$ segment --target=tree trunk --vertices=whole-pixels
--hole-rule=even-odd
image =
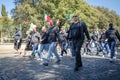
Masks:
[[[0,41],[1,45],[3,42],[2,33],[2,29],[1,32],[1,38],[0,36],[1,42]]]

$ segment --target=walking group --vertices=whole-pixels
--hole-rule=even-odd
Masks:
[[[74,21],[70,26],[68,30],[66,32],[64,28],[59,29],[59,27],[54,25],[52,22],[49,24],[49,28],[47,30],[47,28],[43,26],[41,30],[41,36],[40,33],[38,31],[37,26],[34,25],[32,31],[27,32],[26,44],[25,51],[27,50],[31,50],[32,51],[30,56],[28,57],[31,59],[35,59],[36,57],[36,53],[37,53],[40,60],[44,60],[43,64],[44,66],[48,66],[50,61],[51,57],[55,56],[56,60],[57,65],[58,64],[62,61],[60,56],[64,56],[64,52],[66,54],[69,54],[71,51],[71,57],[75,58],[75,65],[74,70],[77,71],[83,66],[81,56],[82,54],[89,55],[93,55],[91,54],[95,53],[95,55],[100,55],[100,52],[102,52],[103,58],[106,54],[109,55],[110,55],[110,62],[114,62],[115,52],[116,43],[120,41],[120,36],[117,30],[115,29],[114,28],[112,23],[109,24],[109,29],[105,31],[106,30],[102,30],[101,33],[94,30],[93,29],[92,35],[90,35],[87,28],[86,23],[79,20],[79,17],[76,13],[73,17]],[[14,48],[18,51],[20,48],[22,41],[22,32],[18,29],[17,28],[14,37]],[[46,59],[44,59],[44,50],[47,54],[47,55]],[[58,51],[57,49],[58,45],[60,48]],[[60,50],[61,50],[60,54],[57,52]],[[70,52],[68,52],[68,49],[70,49]],[[26,52],[23,54],[26,55]],[[40,47],[39,49],[39,45],[40,43]]]

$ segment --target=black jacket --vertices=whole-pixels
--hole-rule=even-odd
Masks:
[[[48,34],[46,32],[42,32],[42,36],[41,37],[42,41],[41,44],[47,44],[48,42]]]
[[[90,40],[90,38],[87,28],[86,24],[83,22],[80,22],[76,23],[72,23],[68,32],[70,32],[68,34],[68,38],[73,40],[77,40],[75,39],[83,41],[85,38],[85,34],[88,40]],[[76,36],[77,35],[76,37],[72,37],[72,35],[70,35],[76,31],[72,31],[74,32],[71,31],[76,29],[77,30],[76,34],[77,32]]]
[[[58,31],[57,27],[50,27],[48,30],[48,41],[49,43],[58,41],[59,37],[59,33],[58,35],[59,29]]]
[[[22,39],[22,33],[19,29],[17,30],[16,31],[16,32],[14,36],[15,41],[16,40],[18,40]]]
[[[120,42],[120,35],[118,31],[113,28],[109,28],[105,33],[105,38],[108,39],[108,42],[115,41],[116,41],[117,37]]]

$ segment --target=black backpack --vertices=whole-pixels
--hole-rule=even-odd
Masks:
[[[80,39],[83,32],[82,25],[81,27],[82,23],[80,21],[79,23],[78,21],[77,26],[72,26],[76,23],[72,23],[71,27],[70,25],[69,36],[67,36],[71,39]]]
[[[108,30],[107,33],[108,39],[111,40],[115,40],[116,38],[116,30]]]

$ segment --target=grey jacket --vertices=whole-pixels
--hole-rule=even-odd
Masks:
[[[17,30],[14,36],[14,39],[18,40],[22,39],[22,32],[19,30]]]
[[[34,43],[39,43],[40,39],[40,33],[38,32],[34,32],[32,35],[31,42]]]

